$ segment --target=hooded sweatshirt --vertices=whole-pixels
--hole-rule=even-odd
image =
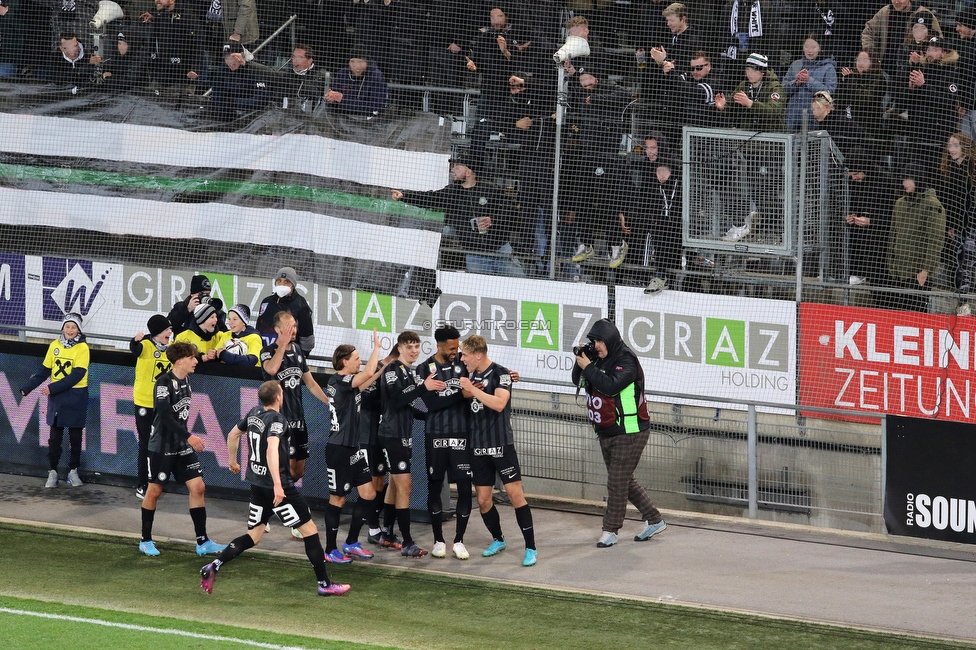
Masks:
[[[581,370],[578,364],[574,366],[572,376],[574,384],[585,388],[587,395],[587,414],[598,436],[610,436],[624,434],[633,434],[649,429],[649,416],[644,395],[644,374],[636,355],[623,342],[618,330],[609,319],[601,319],[594,324],[586,336],[593,341],[604,341],[608,351],[606,358],[598,359]]]
[[[796,130],[801,123],[803,109],[809,109],[814,94],[821,91],[826,91],[832,94],[836,92],[837,84],[836,64],[834,58],[819,58],[812,61],[804,57],[793,62],[788,71],[782,79],[782,85],[791,97],[787,107],[786,125],[788,130]],[[809,71],[809,80],[803,84],[797,84],[797,75],[804,69]]]

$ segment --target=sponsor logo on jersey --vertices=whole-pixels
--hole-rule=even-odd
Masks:
[[[164,386],[158,386],[156,389],[156,398],[164,398],[168,396],[168,389]]]
[[[273,422],[269,429],[270,434],[279,435],[284,432],[284,425],[280,422]]]
[[[492,447],[488,448],[475,448],[472,453],[476,456],[487,456],[498,457],[503,455],[504,447]]]
[[[396,382],[396,371],[389,371],[384,374],[384,381],[389,384],[392,384]]]
[[[512,386],[512,381],[511,376],[508,374],[502,374],[499,379],[499,386]]]

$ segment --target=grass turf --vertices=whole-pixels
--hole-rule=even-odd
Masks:
[[[629,600],[579,595],[431,575],[358,563],[347,566],[328,566],[333,579],[353,584],[352,592],[340,598],[321,598],[315,595],[313,574],[306,561],[248,552],[222,569],[211,597],[200,590],[198,568],[205,563],[190,547],[163,546],[164,554],[156,559],[140,556],[128,539],[0,524],[0,594],[107,610],[81,616],[119,620],[139,613],[137,624],[168,628],[173,627],[223,636],[273,634],[261,641],[324,648],[317,639],[333,639],[405,648],[592,648],[597,647],[736,648],[847,649],[970,648],[974,646]],[[131,647],[126,643],[107,639],[96,647]],[[2,598],[0,606],[17,608]],[[47,644],[7,647],[52,647]],[[150,620],[145,615],[170,618]],[[165,647],[151,642],[152,650]],[[7,616],[0,624],[6,630]]]

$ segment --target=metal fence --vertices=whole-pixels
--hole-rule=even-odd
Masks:
[[[688,397],[648,393],[652,424],[650,442],[635,475],[659,506],[673,509],[794,522],[824,527],[883,532],[883,447],[884,417],[874,414],[844,414],[841,421],[839,412],[812,408],[789,410],[762,404],[718,402],[706,398],[690,403]],[[527,491],[548,496],[599,501],[605,497],[606,473],[595,434],[586,418],[584,400],[572,393],[520,390],[515,394],[513,423]]]

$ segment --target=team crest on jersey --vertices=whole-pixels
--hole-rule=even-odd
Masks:
[[[477,413],[483,410],[484,406],[480,401],[475,399],[471,403],[471,410],[473,413]]]
[[[294,456],[296,451],[296,448],[292,445],[290,446],[289,447],[289,454],[290,456]]]
[[[174,379],[172,382],[173,388],[178,390],[179,386],[178,381]]]
[[[158,480],[161,481],[165,481],[167,478],[167,474],[164,472],[160,472],[158,475]]]
[[[159,386],[156,390],[156,398],[164,398],[168,396],[168,389],[164,386]]]
[[[146,408],[142,407],[140,407],[138,411],[139,416],[144,416],[148,413],[147,412]]]
[[[161,352],[157,350],[154,353],[154,358],[158,358],[157,359],[161,357]]]
[[[401,472],[402,471],[406,470],[407,466],[406,462],[401,460],[398,464],[398,468]]]
[[[59,356],[60,352],[60,348],[55,348],[53,352],[54,356]]]
[[[377,471],[381,473],[385,472],[386,468],[384,463],[379,463],[377,466]]]

